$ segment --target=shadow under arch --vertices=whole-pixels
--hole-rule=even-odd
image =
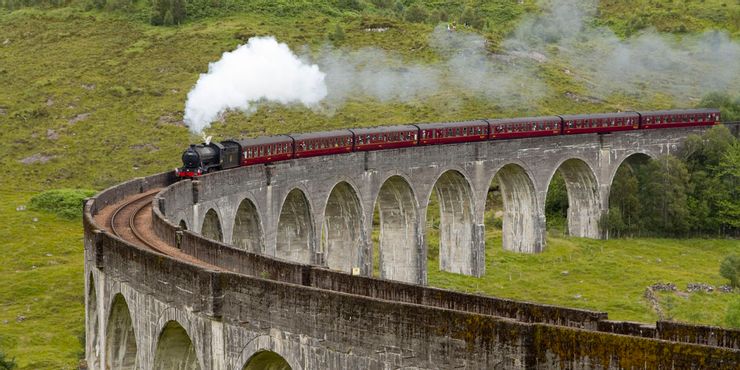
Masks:
[[[473,213],[474,205],[471,185],[465,176],[459,171],[454,169],[445,171],[436,180],[432,191],[436,196],[439,209],[439,270],[470,275],[473,271],[473,247],[473,238],[474,226]],[[432,192],[429,197],[431,202]]]
[[[398,175],[394,175],[385,180],[379,191],[375,204],[379,211],[379,258],[380,276],[383,278],[413,283],[422,283],[420,260],[418,248],[418,208],[413,191],[406,179]]]
[[[219,241],[223,241],[223,234],[220,220],[218,215],[216,211],[212,208],[206,212],[201,230],[201,235],[207,238]]]
[[[520,164],[510,163],[505,165],[497,171],[491,182],[498,181],[500,187],[503,206],[502,235],[503,249],[523,253],[539,253],[545,248],[544,233],[539,224],[538,215],[539,215],[537,198],[535,188],[531,177]]]
[[[276,246],[276,257],[294,262],[307,264],[311,262],[312,245],[314,237],[313,222],[311,215],[310,203],[302,190],[295,188],[289,192],[282,204],[278,222]]]
[[[548,182],[548,188],[556,173],[560,174],[564,180],[567,193],[568,203],[567,219],[569,234],[573,236],[597,239],[601,237],[600,226],[602,211],[602,204],[599,193],[599,186],[593,170],[584,160],[577,158],[571,158],[562,162],[553,173]]]
[[[95,281],[91,272],[88,279],[87,313],[88,319],[87,341],[90,343],[90,348],[92,351],[92,362],[88,365],[93,369],[98,368],[100,359],[99,328],[99,315]]]
[[[249,252],[262,253],[263,240],[263,236],[261,220],[259,213],[254,203],[246,197],[240,204],[237,210],[234,223],[232,238],[232,244],[238,248]]]
[[[106,369],[117,370],[117,369],[126,370],[138,369],[139,365],[137,362],[137,344],[136,340],[130,312],[128,305],[122,294],[119,293],[115,295],[112,303],[106,329]]]
[[[264,350],[256,353],[249,359],[242,369],[243,370],[291,370],[292,368],[284,358],[275,352]]]
[[[188,227],[186,221],[183,219],[182,218],[178,224],[178,225],[181,230],[188,230]]]
[[[200,365],[192,342],[187,332],[177,321],[171,320],[165,324],[158,338],[155,353],[153,370],[168,370],[172,369],[185,370],[200,370]]]
[[[321,247],[326,257],[326,265],[331,269],[346,272],[351,272],[353,267],[360,267],[360,256],[364,244],[363,229],[363,215],[361,203],[354,188],[344,180],[334,186],[327,200],[323,218]]]

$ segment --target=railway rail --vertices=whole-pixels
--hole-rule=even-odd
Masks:
[[[114,235],[120,238],[151,250],[155,252],[216,271],[224,271],[224,269],[201,260],[183,252],[158,238],[150,228],[152,216],[152,202],[154,198],[164,188],[157,188],[125,199],[119,203],[111,206],[112,212],[102,212],[96,217],[96,221]]]

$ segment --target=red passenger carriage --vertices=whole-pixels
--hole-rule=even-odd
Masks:
[[[241,162],[242,166],[279,161],[293,158],[293,139],[289,136],[283,134],[278,136],[262,137],[237,141],[238,144],[241,145],[242,151]]]
[[[469,142],[486,140],[488,136],[489,126],[488,122],[481,120],[476,120],[472,121],[453,122],[443,123],[433,123],[416,125],[419,129],[419,145],[445,144],[464,142]]]
[[[418,141],[418,134],[419,130],[417,126],[409,125],[401,125],[399,126],[391,126],[355,129],[350,130],[355,134],[355,144],[354,151],[366,151],[373,150],[397,148],[413,146],[417,145]]]
[[[337,130],[333,131],[291,135],[295,141],[295,158],[301,158],[324,155],[347,153],[351,152],[353,147],[353,133],[349,130]]]
[[[669,110],[645,112],[641,113],[642,117],[642,128],[648,129],[657,128],[677,127],[698,126],[714,125],[720,123],[720,111],[717,109],[690,109],[686,110]]]
[[[637,112],[623,112],[619,113],[594,114],[572,115],[559,116],[563,119],[562,126],[563,134],[603,133],[617,131],[634,130],[639,128],[640,116]]]
[[[560,117],[554,116],[546,116],[542,117],[533,117],[486,120],[490,123],[490,139],[504,139],[530,137],[549,136],[560,134],[561,121]]]

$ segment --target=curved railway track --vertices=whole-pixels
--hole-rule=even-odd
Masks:
[[[136,218],[141,214],[143,209],[151,209],[151,201],[160,189],[148,192],[129,200],[124,201],[116,207],[109,219],[111,232],[115,235],[125,240],[132,241],[159,252],[164,253],[145,237],[142,232],[137,229],[136,224]]]
[[[159,188],[128,198],[115,205],[111,206],[113,212],[107,213],[101,213],[98,217],[98,223],[105,226],[109,232],[120,238],[161,254],[210,269],[219,271],[223,269],[205,262],[181,251],[175,247],[169,245],[158,237],[151,229],[152,217],[151,207],[153,198],[163,189]]]

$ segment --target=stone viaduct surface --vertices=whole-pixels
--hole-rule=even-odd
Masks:
[[[612,179],[620,163],[635,155],[655,156],[675,151],[683,138],[697,129],[674,129],[603,135],[590,135],[414,148],[296,160],[215,173],[194,181],[176,182],[171,173],[133,180],[103,191],[85,204],[86,358],[90,369],[272,369],[563,368],[588,369],[613,368],[736,368],[740,360],[740,331],[663,322],[654,325],[609,321],[604,313],[534,304],[446,291],[415,284],[426,282],[426,247],[423,226],[431,192],[436,190],[441,208],[440,269],[479,276],[484,270],[483,212],[489,184],[497,177],[504,200],[504,248],[524,252],[538,252],[544,248],[544,205],[548,184],[558,169],[565,178],[570,201],[569,226],[572,235],[599,237],[598,221],[606,208]],[[95,215],[130,196],[166,186],[153,200],[151,228],[158,237],[213,269],[174,258],[115,237],[95,222]],[[397,281],[372,278],[372,217],[376,204],[380,212],[380,268],[383,277]],[[357,267],[361,276],[347,274]]]

